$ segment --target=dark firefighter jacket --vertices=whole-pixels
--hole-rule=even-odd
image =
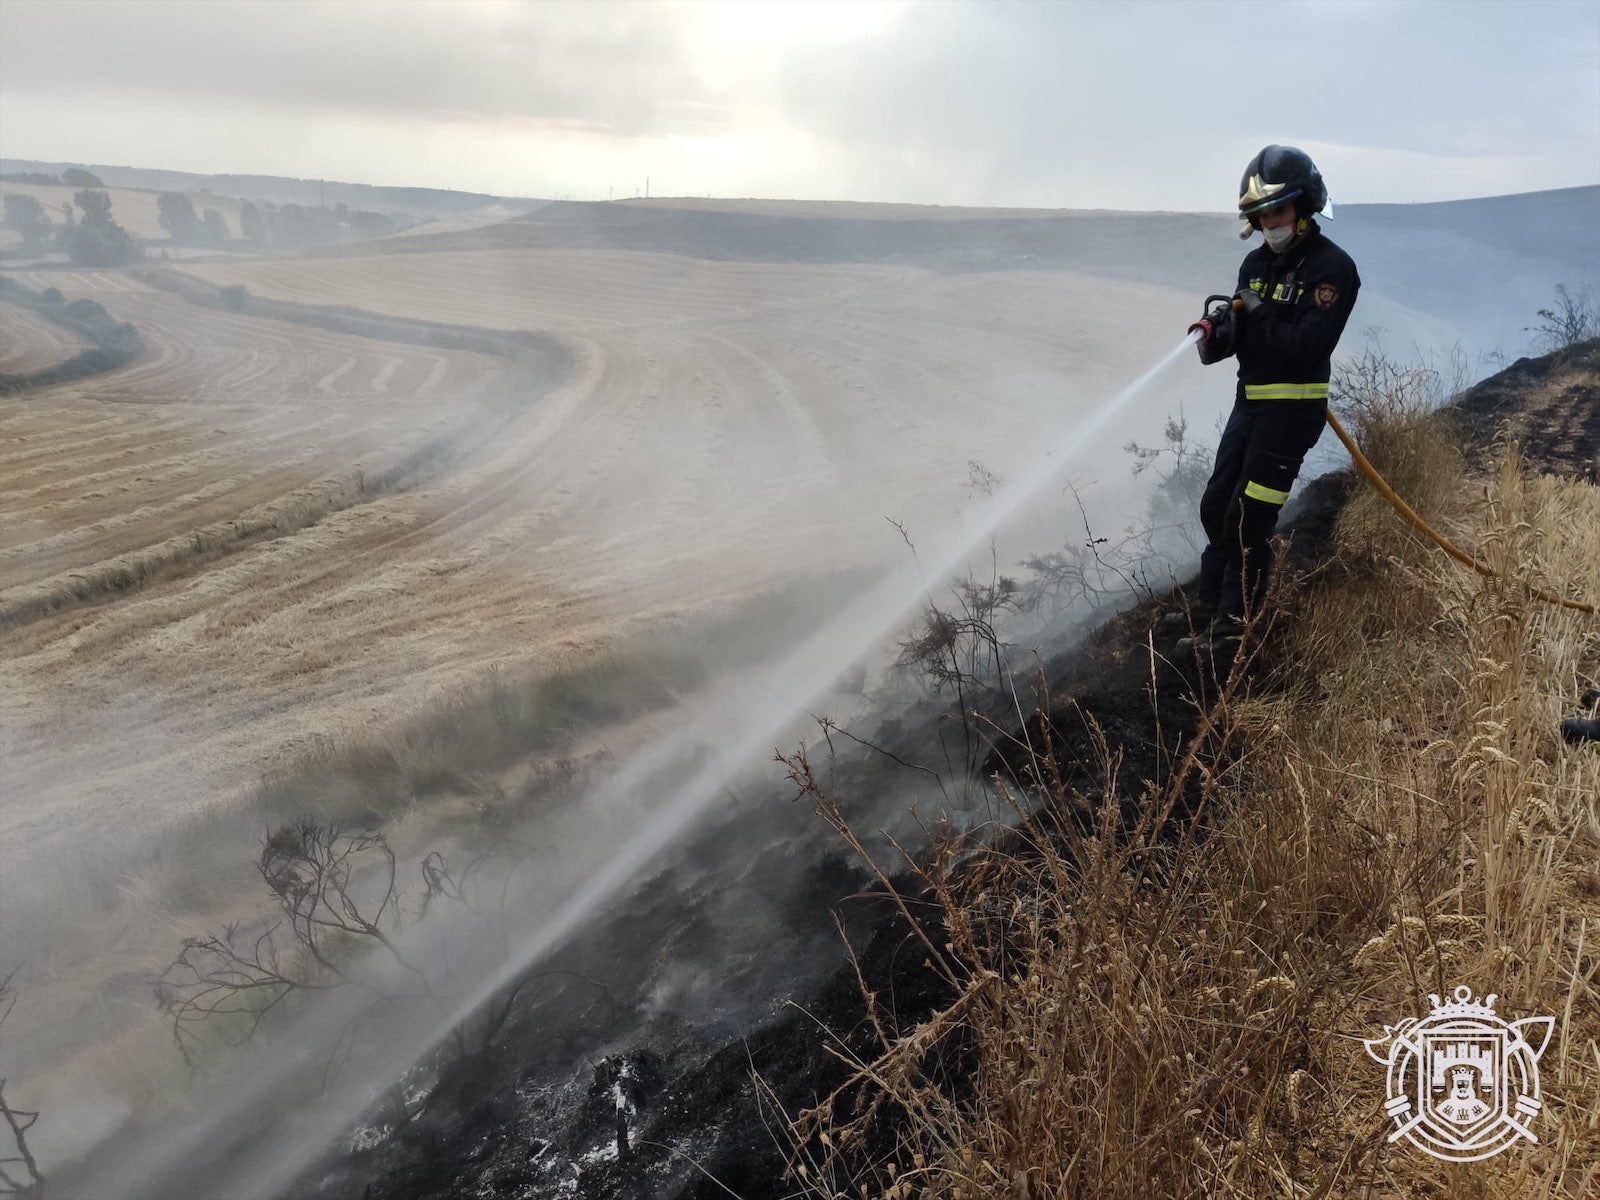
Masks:
[[[1199,348],[1202,361],[1209,364],[1235,354],[1239,361],[1238,400],[1308,400],[1323,404],[1327,401],[1332,355],[1354,305],[1361,284],[1354,262],[1311,221],[1308,234],[1281,256],[1262,244],[1246,256],[1240,268],[1238,288],[1253,291],[1264,301],[1250,317],[1237,310]]]

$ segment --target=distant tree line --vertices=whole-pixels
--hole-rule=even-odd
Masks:
[[[42,249],[53,241],[78,265],[101,267],[120,265],[138,257],[140,253],[134,238],[112,218],[110,197],[105,191],[86,188],[74,193],[73,202],[81,212],[81,219],[75,218],[72,205],[62,204],[63,224],[58,228],[53,224],[40,201],[31,195],[6,193],[3,205],[3,224],[19,233],[25,249]]]
[[[62,222],[56,224],[40,199],[24,193],[6,193],[2,224],[18,233],[26,250],[41,250],[55,242],[76,264],[88,266],[117,266],[141,256],[136,240],[112,219],[109,193],[86,187],[73,195],[81,219],[70,204],[61,204]],[[246,200],[240,202],[238,239],[251,248],[292,250],[381,237],[396,230],[395,220],[380,212],[349,209],[346,205],[315,207],[265,202],[260,206]],[[219,209],[207,206],[197,213],[193,199],[187,193],[163,192],[158,197],[158,221],[175,245],[220,249],[234,241],[227,219]],[[31,177],[25,182],[60,184],[71,171],[61,177]]]
[[[26,248],[35,248],[48,244],[51,236],[52,223],[39,200],[31,195],[16,193],[6,193],[3,202],[3,225],[19,233]]]
[[[7,276],[0,275],[0,298],[29,308],[55,323],[78,332],[94,344],[91,348],[52,366],[35,372],[0,374],[0,394],[71,380],[113,369],[130,361],[143,349],[142,340],[133,324],[118,321],[98,302],[84,298],[66,301],[59,290],[50,287],[38,294]]]
[[[275,205],[265,201],[259,209],[247,201],[241,204],[241,230],[247,240],[259,245],[270,245],[283,248],[300,248],[381,237],[395,230],[395,222],[384,213],[351,209],[341,203],[331,207],[309,207],[291,203]]]
[[[266,202],[259,206],[248,200],[242,200],[239,212],[239,237],[252,248],[298,249],[382,236],[395,230],[395,222],[383,213],[348,209],[343,203],[331,207],[307,207],[291,203],[276,205]],[[189,194],[168,191],[158,197],[159,222],[177,245],[221,247],[229,240],[229,230],[223,214],[213,207],[197,213]]]
[[[68,225],[61,236],[63,246],[75,264],[98,267],[121,265],[139,256],[139,251],[131,235],[112,219],[110,197],[106,191],[85,189],[74,193],[74,203],[83,213],[82,219],[75,224]]]
[[[197,214],[193,202],[187,194],[178,192],[164,192],[158,196],[158,222],[177,245],[220,247],[229,239],[229,230],[225,219],[219,210],[207,207],[202,214]]]
[[[94,173],[78,168],[67,168],[60,176],[39,172],[0,173],[0,181],[25,183],[52,186],[64,185],[82,188],[104,188],[104,183]]]

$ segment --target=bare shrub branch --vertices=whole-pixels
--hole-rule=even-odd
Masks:
[[[1018,590],[1018,607],[1054,618],[1074,609],[1086,617],[1136,597],[1149,598],[1165,584],[1180,560],[1192,561],[1198,552],[1196,511],[1213,466],[1213,451],[1191,439],[1188,421],[1181,417],[1167,419],[1162,445],[1148,446],[1131,439],[1123,449],[1134,458],[1132,472],[1136,478],[1153,472],[1153,485],[1143,514],[1115,537],[1096,535],[1078,489],[1069,485],[1084,528],[1084,540],[1065,543],[1059,550],[1028,557],[1020,565],[1029,574]]]
[[[0,1196],[10,1196],[25,1200],[44,1200],[46,1180],[28,1143],[28,1134],[40,1117],[39,1111],[14,1109],[5,1097],[6,1080],[0,1077],[0,1117],[9,1131],[11,1143],[9,1152],[0,1146]],[[13,971],[0,978],[0,1027],[4,1024],[16,1002]]]
[[[187,938],[155,984],[158,1006],[171,1020],[175,1039],[190,1065],[197,1063],[202,1030],[214,1030],[229,1045],[240,1045],[254,1036],[270,1015],[294,995],[356,985],[386,999],[419,998],[440,1002],[437,983],[401,951],[394,938],[403,921],[395,855],[382,834],[300,819],[271,832],[264,840],[256,867],[278,909],[278,920],[227,924],[220,933]],[[441,898],[464,902],[461,885],[451,876],[441,856],[432,853],[420,868],[427,891],[421,907]],[[379,949],[411,984],[400,988],[392,975],[377,983],[351,970],[370,949]]]
[[[1528,330],[1535,334],[1539,348],[1545,352],[1560,351],[1592,338],[1600,337],[1600,308],[1596,305],[1591,288],[1586,286],[1574,294],[1563,282],[1555,286],[1555,299],[1550,307],[1537,309],[1539,323]]]

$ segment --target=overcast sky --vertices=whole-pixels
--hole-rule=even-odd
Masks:
[[[258,173],[582,199],[651,194],[787,197],[1043,207],[1209,210],[1230,209],[1244,162],[1266,142],[1298,143],[1318,160],[1336,201],[1422,201],[1600,183],[1600,3],[1595,0],[1306,0],[1300,3],[895,1],[878,3],[493,0],[267,0],[0,0],[0,156],[214,172]]]

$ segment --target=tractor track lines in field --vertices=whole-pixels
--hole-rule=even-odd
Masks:
[[[537,439],[510,433],[506,443],[535,464],[478,470],[478,463],[418,497],[429,513],[426,522],[356,552],[363,559],[406,550],[446,531],[455,539],[494,535],[498,523],[531,540],[589,526],[583,562],[597,569],[645,546],[701,541],[692,526],[712,514],[748,539],[810,494],[815,520],[837,528],[844,507],[872,492],[872,506],[893,512],[907,495],[888,476],[880,487],[865,486],[884,471],[884,452],[964,476],[973,413],[1015,429],[1017,409],[985,400],[963,314],[904,312],[910,291],[941,278],[913,269],[706,263],[664,256],[575,251],[528,255],[464,253],[322,261],[297,275],[294,264],[206,264],[195,273],[282,299],[487,323],[545,324],[560,337],[597,347],[604,361],[585,405],[588,416]],[[565,464],[578,457],[589,465],[574,475]]]
[[[48,270],[18,271],[15,276],[27,286],[37,291],[53,287],[69,296],[75,293],[96,296],[107,294],[133,292],[145,290],[143,285],[120,272]]]
[[[24,375],[56,365],[89,348],[90,342],[81,335],[50,320],[22,305],[0,300],[0,373]]]
[[[342,377],[351,372],[357,366],[357,361],[353,356],[346,358],[336,367],[322,376],[314,385],[316,391],[324,395],[331,395],[337,393],[336,385]]]
[[[61,486],[71,488],[71,476],[62,477],[55,469],[56,460],[71,457],[87,465],[120,457],[127,451],[148,444],[159,449],[171,445],[173,440],[162,431],[145,429],[144,437],[152,439],[147,443],[122,415],[112,415],[96,420],[91,412],[83,411],[83,424],[67,426],[58,422],[53,424],[34,422],[28,427],[8,417],[0,417],[0,463],[8,482],[14,483],[24,471],[40,471],[61,477]]]
[[[6,515],[4,548],[0,548],[0,611],[39,612],[33,595],[58,583],[61,596],[86,595],[96,579],[140,578],[152,565],[167,572],[182,558],[181,545],[192,529],[196,561],[208,560],[231,538],[204,531],[237,514],[232,541],[241,546],[275,530],[283,534],[327,514],[326,480],[349,477],[359,481],[354,492],[339,486],[340,505],[365,498],[360,467],[381,479],[458,428],[469,428],[507,374],[505,362],[477,353],[387,343],[253,317],[202,309],[123,277],[106,284],[95,273],[51,273],[50,285],[99,297],[116,318],[134,321],[148,350],[120,371],[31,392],[26,417],[12,420],[16,407],[0,412],[0,461],[6,469],[0,512]],[[314,495],[304,503],[293,498],[308,487]],[[427,385],[430,395],[418,395],[410,384]]]
[[[447,475],[410,496],[419,519],[398,530],[374,530],[369,538],[352,540],[333,564],[270,588],[273,602],[287,607],[347,576],[359,576],[367,564],[379,561],[400,550],[441,540],[447,535],[457,547],[477,523],[511,505],[521,513],[539,512],[538,501],[548,502],[575,473],[593,472],[595,465],[570,445],[557,440],[576,416],[578,427],[596,422],[594,413],[582,413],[582,403],[589,395],[585,385],[591,374],[580,347],[577,379],[558,385],[554,392],[496,429],[484,431],[479,448],[458,460]],[[616,452],[591,442],[587,445],[597,453]],[[544,487],[528,488],[528,480],[543,480]]]

